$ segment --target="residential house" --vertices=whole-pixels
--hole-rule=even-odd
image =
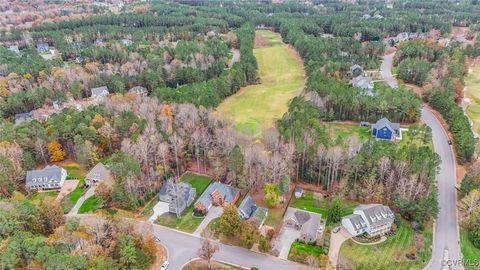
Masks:
[[[368,14],[364,14],[362,17],[362,19],[367,20],[365,19],[370,19],[371,17],[372,16]]]
[[[384,117],[376,122],[373,126],[372,124],[372,129],[371,133],[373,137],[379,139],[392,140],[401,139],[401,135],[400,124],[398,123],[394,123],[390,122],[387,118]]]
[[[257,228],[260,228],[263,224],[268,214],[268,209],[263,207],[258,207],[253,198],[249,195],[244,198],[244,199],[241,203],[238,209],[238,212],[242,220],[250,220],[254,222],[257,226]]]
[[[294,191],[294,194],[297,199],[301,197],[302,197],[302,196],[304,192],[304,190],[302,188],[298,187],[296,187]]]
[[[13,46],[9,46],[8,50],[18,55],[20,55],[20,51],[17,45],[11,45]]]
[[[363,74],[363,69],[360,65],[356,64],[354,65],[352,65],[349,70],[349,75],[353,77],[357,77]]]
[[[234,204],[238,199],[240,195],[240,190],[229,185],[221,183],[217,181],[209,185],[200,197],[195,204],[196,210],[200,212],[207,212],[213,205],[218,206],[223,206],[227,204],[233,203]]]
[[[311,212],[303,210],[292,208],[289,207],[285,214],[284,222],[284,226],[300,231],[300,235],[298,240],[308,243],[318,242],[323,235],[325,227],[325,223],[322,221],[321,214]]]
[[[359,76],[350,80],[350,84],[355,87],[357,87],[363,90],[364,90],[366,95],[373,95],[374,84],[372,79],[371,77],[363,76]]]
[[[94,45],[98,45],[97,46],[105,44],[104,43],[104,39],[102,38],[96,38],[94,41]]]
[[[381,16],[383,15],[377,14],[372,17],[375,19],[382,19],[385,17]]]
[[[44,169],[27,171],[26,176],[26,188],[30,190],[37,190],[56,189],[60,189],[63,185],[67,177],[67,171],[64,169],[55,165],[51,166],[46,166]]]
[[[128,92],[130,93],[134,93],[138,95],[138,96],[145,97],[148,95],[148,92],[146,88],[141,86],[137,86],[130,88]]]
[[[370,125],[370,123],[365,121],[361,121],[363,122],[360,122],[360,126],[365,127],[369,127]]]
[[[386,206],[379,204],[369,204],[367,205],[361,205],[354,209],[353,214],[343,217],[341,222],[343,227],[348,231],[351,235],[356,236],[366,233],[372,236],[381,235],[387,233],[391,230],[391,227],[394,222],[395,216],[388,206]]]
[[[196,196],[196,188],[192,187],[192,185],[188,183],[182,182],[178,183],[174,183],[169,181],[162,185],[159,196],[160,201],[169,203],[169,212],[179,215],[189,206],[192,204]]]
[[[409,33],[407,32],[401,32],[403,33],[399,33],[396,37],[396,41],[398,42],[402,42],[408,40],[409,36]]]
[[[48,53],[49,51],[49,44],[44,42],[40,42],[42,43],[37,43],[36,47],[39,53]]]
[[[102,163],[98,163],[89,171],[85,178],[85,183],[87,186],[91,186],[101,182],[108,184],[106,185],[111,185],[112,183],[112,176],[110,170]]]
[[[108,96],[109,94],[108,88],[106,86],[102,86],[100,87],[92,88],[91,91],[91,97],[95,99],[100,99]]]

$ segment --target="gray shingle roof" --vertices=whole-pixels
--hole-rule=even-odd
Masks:
[[[393,222],[395,217],[393,213],[388,206],[386,206],[379,204],[370,204],[368,205],[362,205],[357,207],[354,211],[363,211],[367,219],[367,222],[373,226],[381,226]]]
[[[98,163],[92,168],[86,176],[86,180],[103,181],[108,180],[110,177],[110,172],[103,163]]]
[[[320,227],[321,221],[321,214],[311,212],[303,210],[292,208],[288,208],[285,216],[285,220],[289,219],[294,220],[294,222],[300,226],[301,235],[305,234],[315,238]]]
[[[369,77],[363,76],[359,76],[354,78],[349,82],[355,87],[357,87],[365,90],[366,89],[372,89],[373,85],[372,79]]]
[[[46,166],[44,169],[27,171],[26,176],[26,187],[38,186],[47,185],[53,185],[51,186],[59,185],[62,179],[62,168],[55,165],[51,166]]]
[[[376,122],[372,127],[373,128],[380,129],[384,127],[388,127],[394,131],[398,131],[400,128],[400,124],[398,123],[394,123],[390,122],[387,118],[384,117]]]
[[[226,184],[221,183],[217,181],[209,185],[198,200],[197,203],[199,202],[201,203],[206,207],[210,206],[212,203],[212,198],[211,194],[216,190],[220,191],[219,192],[223,197],[225,202],[229,203],[232,202],[240,191],[238,188],[235,188]]]
[[[91,91],[91,95],[92,97],[103,96],[105,95],[105,90],[107,94],[108,92],[109,94],[108,88],[106,86],[102,86],[100,87],[92,88]]]
[[[343,218],[350,220],[355,230],[357,231],[365,229],[367,226],[366,222],[364,220],[361,215],[356,214],[352,214],[344,217]]]
[[[244,199],[241,203],[238,209],[238,211],[242,219],[247,219],[251,217],[253,213],[257,210],[257,206],[255,202],[251,196],[249,195],[244,198]]]

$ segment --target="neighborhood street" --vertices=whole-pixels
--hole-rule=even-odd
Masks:
[[[176,270],[181,270],[186,263],[192,259],[198,258],[197,252],[201,245],[202,238],[191,234],[179,231],[166,227],[143,221],[127,218],[135,227],[140,232],[145,231],[147,227],[152,229],[154,235],[168,251],[168,260],[170,263],[169,269]],[[313,269],[313,268],[293,262],[281,259],[273,256],[255,252],[244,248],[218,243],[219,247],[219,251],[213,255],[214,259],[249,268],[256,267],[262,270],[296,270]],[[93,218],[103,218],[92,214],[85,214],[83,215],[71,215],[80,217],[83,223],[91,223]]]
[[[439,156],[441,161],[437,175],[439,208],[439,214],[435,224],[435,231],[434,235],[432,257],[430,262],[426,269],[437,270],[442,268],[442,260],[456,260],[462,258],[459,247],[458,220],[456,209],[456,194],[455,183],[456,175],[455,158],[452,148],[448,143],[448,139],[447,134],[438,120],[425,106],[422,110],[422,119],[432,130],[432,138],[435,151]],[[381,66],[381,75],[390,86],[397,85],[397,80],[391,74],[394,53],[385,56]],[[463,269],[462,266],[453,266],[449,269]]]
[[[462,257],[459,249],[458,222],[456,210],[455,168],[455,162],[453,152],[451,146],[447,144],[448,138],[440,123],[430,111],[424,107],[422,111],[422,119],[432,130],[434,148],[436,152],[440,157],[441,161],[439,171],[437,177],[439,196],[438,195],[440,212],[436,221],[432,257],[430,265],[425,269],[437,270],[442,268],[442,259],[456,260]],[[453,266],[449,269],[461,269],[464,267],[458,266]],[[447,254],[448,258],[444,258]]]
[[[391,70],[391,69],[393,65],[393,60],[395,53],[395,52],[392,53],[384,56],[383,59],[380,69],[382,78],[383,78],[388,85],[393,88],[397,88],[398,84],[396,78],[392,75]]]

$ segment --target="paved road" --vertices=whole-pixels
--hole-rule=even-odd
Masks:
[[[198,257],[197,252],[201,245],[202,238],[166,227],[154,224],[148,222],[131,219],[125,219],[134,224],[137,229],[142,232],[146,232],[153,231],[153,233],[168,250],[168,260],[170,263],[169,270],[179,270],[190,260]],[[219,251],[214,254],[214,259],[250,268],[255,266],[261,270],[301,270],[314,269],[307,266],[284,260],[268,255],[251,251],[243,248],[219,243]],[[94,221],[90,218],[103,218],[92,214],[86,214],[84,215],[74,215],[81,218],[82,222],[90,224]]]
[[[393,88],[397,88],[398,84],[396,78],[392,75],[391,71],[393,64],[393,60],[395,53],[396,52],[383,56],[383,61],[380,68],[381,74],[382,77],[389,86]]]
[[[78,200],[75,205],[70,211],[68,214],[69,215],[73,215],[78,214],[78,211],[81,206],[85,201],[87,199],[95,194],[95,186],[93,186],[86,191]]]
[[[448,254],[448,259],[452,260],[461,259],[461,254],[459,249],[458,222],[456,208],[455,169],[455,162],[453,152],[450,146],[447,142],[448,138],[443,128],[437,119],[427,108],[422,109],[422,119],[427,125],[431,127],[433,136],[433,142],[436,153],[440,156],[441,162],[437,178],[439,194],[439,203],[440,211],[437,221],[436,219],[432,259],[429,266],[425,269],[437,270],[442,269],[442,264],[445,254]],[[449,269],[463,269],[459,266],[454,266]]]

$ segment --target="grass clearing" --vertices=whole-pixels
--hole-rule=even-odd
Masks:
[[[200,224],[203,221],[204,217],[197,217],[193,216],[194,203],[186,209],[185,209],[180,218],[177,218],[177,216],[171,213],[166,213],[162,215],[157,218],[156,223],[161,225],[177,229],[191,233],[195,231],[195,230]],[[212,181],[209,177],[188,172],[181,176],[181,180],[189,183],[196,188],[196,195],[195,202],[198,198],[204,191],[210,183]]]
[[[480,258],[480,249],[476,248],[469,239],[468,236],[468,232],[465,230],[461,228],[460,231],[461,251],[464,258],[464,259],[469,260],[472,262],[475,260],[479,260]],[[477,267],[468,265],[465,265],[465,269],[470,270],[478,269]]]
[[[56,191],[47,191],[45,192],[36,192],[31,195],[29,199],[33,204],[38,204],[43,200],[46,198],[49,198],[54,199],[58,196],[58,192]]]
[[[260,135],[263,129],[272,126],[277,119],[281,118],[288,109],[288,101],[300,93],[303,87],[305,79],[305,73],[303,69],[303,65],[299,60],[297,55],[283,43],[280,34],[265,30],[260,30],[255,33],[266,41],[266,46],[254,49],[253,51],[258,63],[258,76],[260,80],[260,84],[247,86],[243,88],[237,93],[229,97],[222,102],[217,109],[218,113],[232,118],[238,128],[246,133],[256,136]]]
[[[480,133],[480,65],[476,65],[468,75],[465,80],[466,86],[464,93],[465,97],[470,99],[470,103],[466,110],[468,116],[473,122],[473,128],[476,133]]]
[[[78,211],[79,214],[87,213],[90,212],[94,212],[101,206],[102,202],[102,200],[101,199],[96,197],[97,196],[92,196],[85,200],[85,201],[80,207]]]
[[[432,225],[425,226],[425,231],[421,234],[417,238],[423,238],[423,242],[417,242],[415,233],[409,222],[402,220],[396,234],[390,237],[385,241],[376,245],[369,246],[356,244],[351,240],[346,241],[342,246],[340,250],[340,256],[342,260],[346,260],[349,266],[354,269],[364,270],[381,269],[423,269],[430,259],[431,255],[432,233]],[[414,250],[416,245],[422,247],[416,251],[417,258],[413,260],[408,259],[405,255]]]
[[[328,135],[335,140],[340,143],[346,142],[347,139],[353,135],[356,135],[362,142],[371,138],[370,127],[364,127],[359,125],[359,123],[349,122],[324,122],[325,129]]]
[[[327,216],[330,199],[326,198],[321,198],[317,196],[314,196],[314,193],[310,191],[305,191],[302,197],[298,198],[293,198],[290,207],[301,209],[312,212],[318,213],[322,215],[322,218],[326,218]],[[344,215],[348,215],[353,213],[353,209],[358,205],[358,203],[347,201],[343,201]]]

